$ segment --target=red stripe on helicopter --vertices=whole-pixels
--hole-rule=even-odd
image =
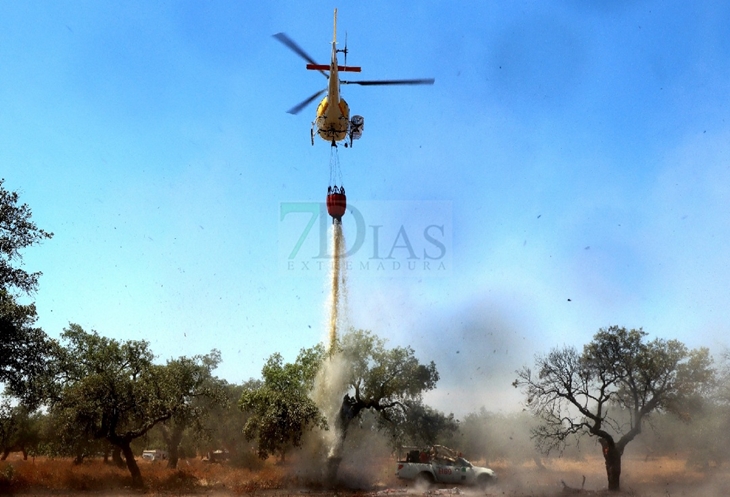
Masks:
[[[309,70],[330,70],[330,66],[322,64],[307,64],[306,67]],[[361,72],[361,67],[353,66],[338,66],[338,71],[347,72]]]

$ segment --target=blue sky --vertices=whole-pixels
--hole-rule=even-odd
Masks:
[[[343,87],[352,112],[365,116],[365,133],[352,149],[339,148],[338,156],[350,204],[361,211],[364,231],[350,211],[343,220],[349,244],[363,234],[359,263],[372,256],[373,226],[381,226],[379,243],[399,261],[407,264],[410,243],[422,265],[424,250],[437,250],[422,237],[426,226],[440,226],[448,270],[383,271],[353,269],[347,274],[350,325],[370,329],[397,345],[411,345],[422,360],[434,360],[442,373],[439,388],[427,398],[439,408],[462,414],[483,405],[490,410],[515,409],[520,396],[510,386],[515,370],[554,346],[585,344],[600,327],[617,324],[719,351],[728,346],[730,211],[730,7],[726,2],[626,1],[483,2],[341,2],[337,4],[281,2],[3,2],[0,6],[0,177],[31,206],[36,224],[55,233],[55,238],[25,252],[25,268],[44,272],[36,296],[40,325],[54,337],[71,321],[117,339],[148,339],[160,359],[222,350],[221,376],[236,383],[259,375],[264,359],[277,350],[291,361],[299,349],[325,339],[326,274],[286,270],[286,254],[303,227],[295,214],[282,218],[282,207],[324,201],[331,151],[325,142],[308,143],[314,105],[295,117],[284,111],[323,87],[325,80],[270,35],[284,31],[320,63],[328,61],[333,7],[338,7],[338,40],[348,37],[348,64],[363,66],[362,79],[437,78],[433,87]],[[316,251],[319,223],[307,242]]]

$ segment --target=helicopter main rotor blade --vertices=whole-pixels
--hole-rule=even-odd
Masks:
[[[285,34],[286,33],[281,32],[273,35],[272,36],[278,40],[305,60],[310,64],[317,65],[313,58],[306,53],[300,46]],[[318,71],[327,78],[328,76],[324,71]]]
[[[326,89],[323,89],[312,95],[305,100],[288,110],[287,113],[291,114],[296,115],[318,97],[326,91]]]
[[[430,85],[434,84],[435,80],[434,78],[429,78],[425,79],[419,79],[397,80],[383,80],[349,81],[340,81],[341,84],[355,84],[364,86],[387,85]]]

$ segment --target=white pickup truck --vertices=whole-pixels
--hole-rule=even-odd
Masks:
[[[427,450],[409,450],[405,460],[399,460],[397,464],[396,477],[407,480],[413,480],[418,485],[429,486],[436,483],[473,485],[483,488],[495,483],[497,479],[496,473],[490,469],[473,465],[459,454],[444,447],[435,446]]]

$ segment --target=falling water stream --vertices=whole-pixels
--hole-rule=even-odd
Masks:
[[[318,375],[312,397],[328,420],[329,430],[322,432],[323,451],[327,460],[325,477],[330,482],[334,481],[339,464],[344,438],[337,421],[340,411],[343,397],[347,390],[346,372],[347,368],[342,354],[338,353],[338,343],[340,332],[347,324],[347,285],[345,255],[346,251],[344,234],[340,223],[336,222],[331,225],[330,236],[330,247],[332,255],[329,282],[329,297],[326,310],[327,340],[327,357]]]
[[[336,351],[337,346],[338,330],[341,326],[341,319],[344,318],[346,286],[346,280],[343,261],[345,242],[341,223],[333,223],[331,230],[332,235],[331,240],[333,258],[332,260],[330,278],[331,285],[330,290],[329,330],[328,339],[329,337],[328,350],[331,357]]]
[[[344,436],[339,421],[343,398],[347,390],[347,365],[339,349],[339,342],[341,331],[348,326],[347,303],[346,245],[341,220],[334,218],[330,230],[329,253],[331,257],[330,274],[327,282],[329,295],[326,305],[327,356],[318,374],[311,396],[326,418],[329,426],[328,430],[321,432],[322,452],[326,459],[326,480],[334,483],[342,454]],[[338,185],[342,189],[342,179],[336,147],[332,147],[330,159],[330,188],[337,192]]]

